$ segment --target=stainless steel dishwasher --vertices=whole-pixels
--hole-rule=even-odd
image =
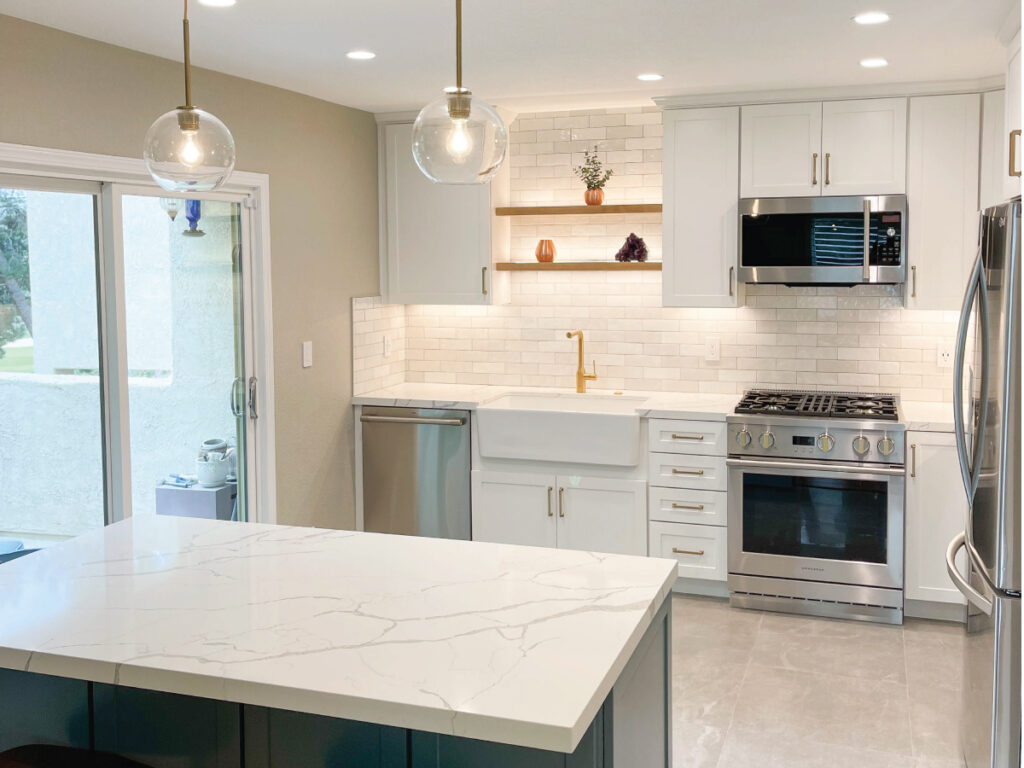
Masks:
[[[470,413],[462,410],[364,406],[361,411],[364,530],[368,531],[467,540],[471,538],[470,475]]]

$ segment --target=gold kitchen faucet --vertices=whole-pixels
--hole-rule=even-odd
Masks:
[[[576,389],[577,393],[586,393],[586,382],[589,380],[595,380],[598,378],[596,372],[596,361],[592,363],[594,371],[593,373],[587,373],[584,363],[584,338],[582,330],[574,330],[566,333],[567,338],[573,338],[574,336],[578,338],[578,367],[576,373]]]

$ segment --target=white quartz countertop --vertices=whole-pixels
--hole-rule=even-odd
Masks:
[[[487,386],[407,383],[353,397],[353,405],[392,406],[430,408],[454,408],[471,410],[510,393],[535,393],[576,395],[574,388],[547,389],[519,387]],[[643,402],[638,403],[637,410],[641,416],[655,418],[672,418],[706,420],[724,420],[726,415],[732,413],[739,399],[738,395],[628,391],[623,394],[633,398],[643,398]],[[614,397],[613,391],[592,389],[587,393],[598,397]]]
[[[908,431],[943,432],[954,432],[954,426],[953,403],[901,401],[899,406],[901,419]]]
[[[577,745],[667,595],[676,576],[676,563],[671,560],[425,538],[142,515],[0,566],[0,667],[298,711],[571,753]]]

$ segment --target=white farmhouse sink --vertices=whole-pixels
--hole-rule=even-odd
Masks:
[[[647,399],[642,397],[584,394],[509,393],[479,406],[476,415],[480,453],[483,457],[603,465],[634,466],[638,463],[640,447],[640,421],[637,410]]]

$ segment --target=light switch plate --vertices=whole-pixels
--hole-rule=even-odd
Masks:
[[[720,361],[720,341],[718,337],[710,337],[705,339],[705,348],[704,359],[708,362],[716,362]]]
[[[952,344],[948,343],[940,343],[936,349],[936,363],[939,368],[951,368],[953,365],[953,357],[954,357]]]
[[[302,368],[308,368],[313,366],[313,346],[312,341],[304,341],[302,344]]]

